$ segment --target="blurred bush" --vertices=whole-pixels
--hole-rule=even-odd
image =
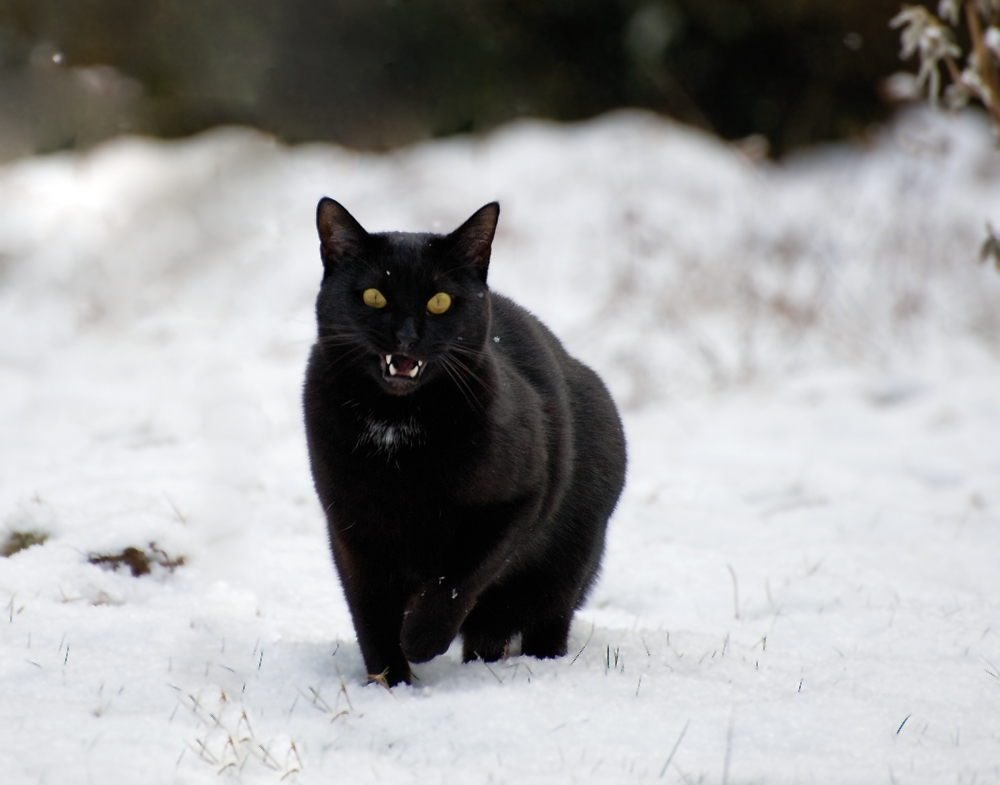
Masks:
[[[0,158],[89,144],[121,131],[171,136],[188,134],[221,123],[249,123],[289,141],[331,140],[356,147],[382,149],[425,137],[487,129],[507,120],[526,115],[568,120],[585,118],[619,106],[645,106],[734,138],[762,134],[778,154],[808,143],[855,134],[887,113],[875,89],[879,80],[899,68],[897,40],[887,24],[900,5],[894,0],[419,0],[0,0]]]

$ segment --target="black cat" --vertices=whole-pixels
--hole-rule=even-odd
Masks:
[[[369,676],[390,685],[411,680],[410,662],[422,663],[446,651],[458,633],[463,634],[463,660],[496,660],[506,655],[511,637],[520,632],[522,653],[538,657],[564,656],[572,616],[595,580],[604,546],[606,524],[623,487],[626,458],[623,430],[615,406],[597,374],[567,354],[557,339],[530,313],[487,288],[486,278],[500,205],[488,203],[452,234],[369,233],[337,202],[325,198],[319,202],[317,219],[324,273],[317,301],[318,338],[310,356],[304,390],[305,421],[314,483],[327,517],[331,545]]]

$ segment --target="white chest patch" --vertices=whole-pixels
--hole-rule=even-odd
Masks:
[[[364,427],[357,443],[357,448],[368,446],[374,449],[375,454],[384,454],[388,457],[401,447],[422,443],[423,433],[417,421],[413,418],[393,422],[378,419],[370,415],[364,419]]]

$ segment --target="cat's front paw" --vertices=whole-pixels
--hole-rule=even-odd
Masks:
[[[426,662],[446,652],[454,639],[457,632],[452,632],[441,624],[436,624],[431,620],[421,624],[407,623],[411,617],[408,616],[400,633],[399,641],[403,648],[403,653],[410,662]]]
[[[439,582],[427,587],[413,598],[405,612],[400,637],[403,652],[409,662],[420,663],[428,661],[446,652],[458,634],[460,625],[465,616],[463,604],[456,602],[459,592],[442,587]]]

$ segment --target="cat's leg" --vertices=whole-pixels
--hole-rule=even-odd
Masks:
[[[405,594],[388,580],[383,580],[377,571],[358,570],[348,576],[342,572],[341,579],[369,679],[390,686],[411,682],[411,670],[400,643],[400,630],[402,625],[405,600]],[[363,580],[360,575],[372,576]]]
[[[579,554],[578,559],[568,559],[562,564],[563,571],[546,570],[534,573],[535,580],[526,582],[532,589],[531,595],[522,595],[520,607],[524,610],[521,622],[522,638],[521,653],[541,659],[562,657],[567,654],[569,632],[575,610],[582,604],[597,575],[599,550],[593,549],[589,555]]]
[[[493,662],[503,659],[508,653],[510,638],[505,635],[497,635],[490,631],[467,632],[463,628],[463,663],[469,663],[480,659],[486,662]]]
[[[521,653],[530,656],[541,659],[562,657],[567,654],[569,630],[574,610],[569,609],[565,613],[547,618],[533,619],[522,632]]]
[[[382,625],[371,622],[371,617],[355,618],[354,622],[369,681],[376,681],[390,687],[400,683],[411,683],[412,675],[410,667],[399,643],[399,625]]]
[[[561,564],[550,558],[543,566],[524,570],[503,587],[503,601],[510,610],[513,627],[521,632],[521,654],[541,658],[555,658],[566,655],[568,635],[574,612],[581,600],[581,585],[588,577],[580,574],[587,566],[575,560],[564,560]]]
[[[507,655],[511,637],[514,631],[507,617],[506,609],[498,603],[495,597],[488,590],[481,597],[462,625],[461,630],[463,641],[463,662],[467,663],[479,659],[489,662],[500,660]]]

